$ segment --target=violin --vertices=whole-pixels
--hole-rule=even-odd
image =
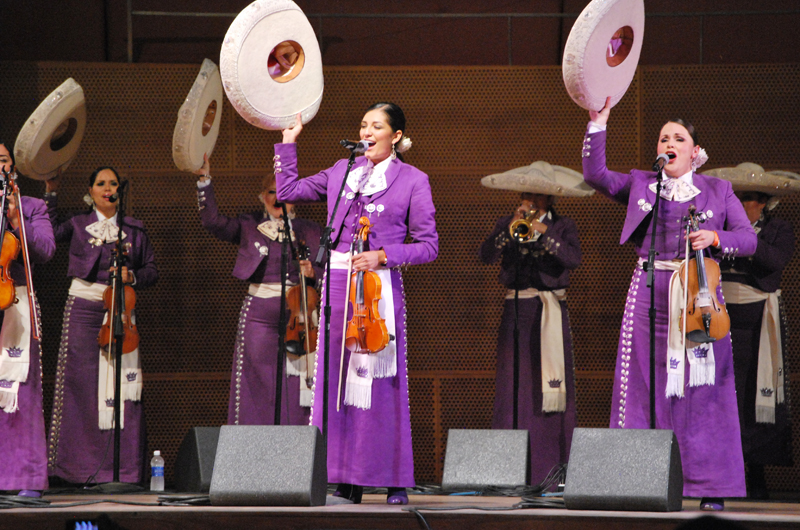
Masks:
[[[26,226],[22,207],[21,194],[16,181],[17,176],[16,172],[9,173],[3,170],[2,174],[3,182],[2,200],[0,198],[0,236],[2,240],[0,251],[0,310],[6,310],[13,304],[18,302],[15,283],[9,275],[9,269],[11,262],[15,260],[22,250],[23,263],[26,277],[27,294],[33,339],[40,340],[40,329],[38,312],[36,306],[31,267],[27,244]],[[19,216],[19,226],[20,240],[7,228],[8,224],[7,213],[8,205],[7,198],[10,194],[14,195]]]
[[[696,251],[696,257],[684,263],[679,268],[680,280],[686,294],[686,304],[680,323],[687,339],[696,343],[707,343],[716,341],[726,336],[730,329],[730,318],[727,312],[724,302],[719,300],[715,294],[718,288],[721,277],[719,265],[713,259],[704,256],[704,250]],[[699,230],[699,223],[705,221],[705,215],[696,213],[696,207],[692,204],[689,208],[688,225],[688,232]]]
[[[381,282],[379,276],[374,271],[359,271],[352,274],[349,292],[349,301],[352,307],[352,316],[346,327],[345,346],[353,353],[376,353],[384,349],[388,344],[391,338],[384,320],[380,315],[378,305],[381,298]],[[361,217],[359,221],[361,227],[358,234],[357,253],[364,252],[371,225],[367,217]]]
[[[319,302],[319,295],[314,287],[306,285],[306,277],[300,272],[300,283],[290,288],[286,294],[287,305],[290,315],[285,334],[285,345],[286,351],[294,355],[299,356],[312,352],[312,348],[316,348],[318,333],[318,323],[312,318],[313,312],[317,309]],[[301,241],[297,250],[298,261],[308,259],[310,249]]]
[[[114,316],[116,312],[118,300],[117,283],[114,279],[113,275],[122,273],[118,266],[118,258],[115,251],[112,268],[117,269],[112,274],[111,285],[104,290],[103,301],[108,317],[101,327],[97,340],[100,347],[108,350],[111,338],[116,336],[117,330],[114,329]],[[135,291],[130,285],[124,285],[123,292],[124,308],[120,311],[123,329],[122,354],[130,353],[138,348],[140,338],[135,324],[133,315],[136,299]]]

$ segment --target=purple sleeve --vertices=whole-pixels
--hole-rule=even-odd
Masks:
[[[582,157],[584,179],[590,186],[611,199],[622,204],[627,204],[631,185],[631,175],[612,171],[606,167],[606,158],[605,147],[607,135],[607,130],[585,135]]]
[[[137,257],[133,270],[136,280],[135,287],[138,289],[145,289],[154,285],[158,279],[158,272],[155,261],[155,257],[154,251],[147,234],[144,229],[137,229],[137,249],[136,247]]]
[[[431,262],[438,256],[438,236],[435,220],[435,211],[428,175],[422,174],[422,178],[416,180],[412,189],[410,201],[408,208],[408,232],[413,241],[408,244],[403,243],[384,245],[383,249],[387,257],[386,267],[392,267],[402,265],[416,265]]]
[[[725,187],[725,208],[726,214],[725,229],[717,232],[719,239],[719,247],[724,255],[751,256],[756,252],[757,242],[757,237],[753,228],[740,201],[734,194],[731,183],[723,180]]]
[[[488,265],[496,262],[500,257],[505,244],[510,236],[506,236],[504,242],[497,240],[504,232],[506,233],[511,217],[512,216],[506,216],[498,220],[493,231],[487,237],[481,245],[479,252],[479,256],[482,262]]]
[[[219,213],[214,191],[213,184],[198,189],[198,202],[200,206],[200,217],[202,225],[213,235],[219,239],[239,245],[241,229],[241,225],[238,219],[230,218]]]
[[[46,204],[40,199],[29,197],[23,197],[22,202],[23,211],[25,218],[25,225],[29,256],[32,263],[45,263],[53,257],[56,247],[53,231],[48,214]]]
[[[794,252],[795,246],[795,240],[791,223],[781,221],[774,218],[772,222],[780,221],[780,229],[775,232],[775,238],[771,241],[767,241],[766,238],[758,237],[758,240],[756,252],[752,255],[753,264],[768,272],[774,272],[783,271],[790,262]]]
[[[69,220],[65,221],[61,221],[58,216],[57,207],[57,195],[47,195],[45,201],[47,209],[47,213],[51,224],[55,240],[59,242],[68,241],[71,239],[73,231],[73,223]]]
[[[573,270],[577,268],[581,262],[581,257],[580,242],[576,224],[570,219],[561,217],[559,225],[561,223],[564,229],[557,231],[552,229],[555,225],[549,229],[541,236],[537,242],[543,247],[545,251],[552,255],[555,260],[566,269]]]
[[[274,168],[276,177],[277,195],[279,200],[295,203],[314,202],[323,201],[327,196],[327,186],[329,173],[333,168],[326,170],[315,175],[300,179],[297,166],[297,143],[289,144],[275,144],[274,149],[275,153]]]

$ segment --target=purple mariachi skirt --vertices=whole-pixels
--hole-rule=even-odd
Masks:
[[[745,462],[764,465],[793,466],[792,451],[792,427],[789,406],[789,378],[785,375],[786,394],[787,398],[783,404],[776,404],[775,413],[775,423],[756,423],[755,418],[755,404],[757,385],[758,350],[765,301],[748,304],[727,304],[727,309],[731,318],[731,337],[733,348],[737,396],[742,433],[742,443]],[[784,352],[788,351],[784,326],[782,321],[781,331]],[[785,317],[781,307],[781,321]]]
[[[246,295],[240,314],[233,360],[228,415],[228,425],[273,425],[275,417],[275,397],[278,342],[278,328],[280,309],[280,297],[262,298]],[[281,418],[281,425],[308,425],[309,408],[299,406],[299,390],[300,378],[296,376],[288,377],[284,376],[282,381]],[[284,359],[284,374],[286,373],[286,359]]]
[[[49,446],[49,474],[72,483],[104,483],[113,481],[114,429],[100,430],[98,426],[98,392],[99,350],[97,339],[105,313],[103,303],[69,296],[66,303],[57,368]],[[142,483],[145,468],[148,464],[143,402],[124,401],[124,426],[121,430],[120,455],[120,482]]]
[[[415,486],[410,420],[406,350],[405,305],[402,277],[399,271],[391,270],[393,300],[396,325],[397,373],[393,378],[373,379],[371,406],[370,410],[362,410],[355,407],[342,405],[337,413],[336,408],[347,271],[334,269],[331,276],[331,328],[328,406],[328,439],[327,446],[328,482],[380,487],[411,487]],[[322,393],[323,389],[325,324],[322,319],[311,422],[322,430]],[[346,376],[350,353],[345,349],[343,377]],[[323,290],[322,303],[324,307],[325,295]]]
[[[541,362],[541,324],[542,304],[540,298],[519,299],[519,324],[520,364],[518,414],[518,428],[530,431],[531,463],[530,484],[535,485],[542,482],[553,467],[567,462],[573,431],[576,425],[576,411],[573,354],[568,312],[565,302],[561,302],[562,326],[564,345],[565,380],[567,400],[565,412],[547,413],[542,412]],[[513,422],[514,299],[505,301],[503,314],[498,336],[495,396],[492,429],[512,429]]]
[[[684,398],[666,397],[666,349],[668,321],[668,287],[672,272],[656,270],[655,274],[656,300],[656,428],[674,430],[678,441],[682,462],[685,497],[746,497],[742,451],[734,381],[730,335],[714,343],[715,369],[715,385],[689,387],[689,368],[685,371]],[[610,427],[649,429],[649,362],[650,340],[648,315],[650,292],[646,285],[646,274],[637,266],[629,289],[620,338],[612,399]]]
[[[0,454],[0,490],[44,490],[48,488],[47,469],[47,451],[45,441],[45,431],[42,404],[42,394],[40,352],[40,343],[31,337],[30,362],[27,381],[19,385],[18,398],[18,410],[10,414],[0,410]]]

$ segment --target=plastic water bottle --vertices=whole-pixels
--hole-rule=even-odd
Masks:
[[[160,451],[156,450],[150,464],[151,466],[151,474],[150,491],[164,491],[165,484],[164,479],[164,467],[165,463]]]

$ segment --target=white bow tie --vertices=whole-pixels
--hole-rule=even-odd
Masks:
[[[105,219],[91,224],[86,227],[86,231],[92,236],[89,241],[92,245],[99,246],[105,243],[109,243],[116,242],[119,234],[119,228],[109,219]],[[123,241],[127,236],[123,231],[122,237]]]
[[[678,202],[686,202],[699,194],[700,190],[692,184],[686,182],[680,179],[674,178],[667,178],[662,185],[661,192],[662,199]],[[649,187],[655,193],[657,183],[653,182]]]
[[[258,225],[258,230],[267,237],[273,240],[283,241],[284,233],[284,223],[282,219],[270,219]],[[290,230],[291,239],[295,242],[295,234],[293,230]]]

